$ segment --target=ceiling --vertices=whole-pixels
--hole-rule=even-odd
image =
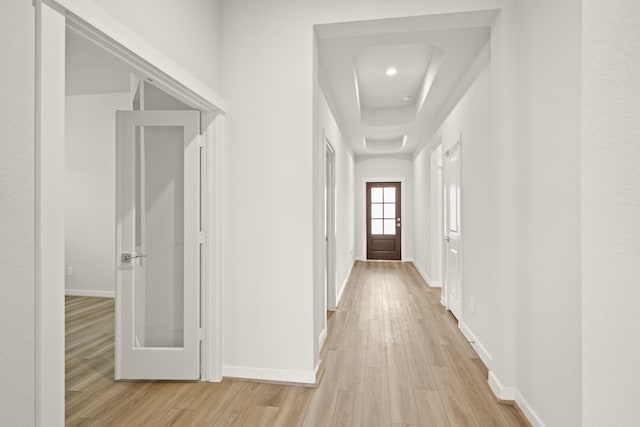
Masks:
[[[490,37],[490,25],[497,11],[488,11],[321,25],[317,25],[320,84],[343,132],[356,156],[397,155],[409,155],[429,137],[455,104],[452,99],[458,92],[457,87]]]
[[[66,33],[66,87],[65,91],[66,95],[79,95],[109,93],[128,92],[130,87],[130,69],[126,64],[105,50],[73,31],[67,28]]]

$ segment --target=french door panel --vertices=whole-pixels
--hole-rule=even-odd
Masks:
[[[401,260],[401,182],[368,182],[366,186],[367,259],[376,260]]]
[[[117,132],[117,257],[115,379],[194,380],[200,377],[199,317],[200,267],[200,170],[199,111],[120,111],[116,112]]]

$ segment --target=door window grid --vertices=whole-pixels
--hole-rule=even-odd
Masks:
[[[395,187],[371,187],[371,234],[378,235],[396,235],[396,200]]]

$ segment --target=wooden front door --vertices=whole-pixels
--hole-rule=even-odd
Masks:
[[[366,188],[367,243],[367,259],[376,260],[401,260],[401,182],[368,182]]]

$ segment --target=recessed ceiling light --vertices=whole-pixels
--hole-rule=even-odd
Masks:
[[[412,98],[411,95],[403,95],[401,98],[402,100],[406,102],[410,100]]]
[[[397,74],[397,69],[393,67],[391,67],[386,70],[386,75],[389,76],[393,76]]]

